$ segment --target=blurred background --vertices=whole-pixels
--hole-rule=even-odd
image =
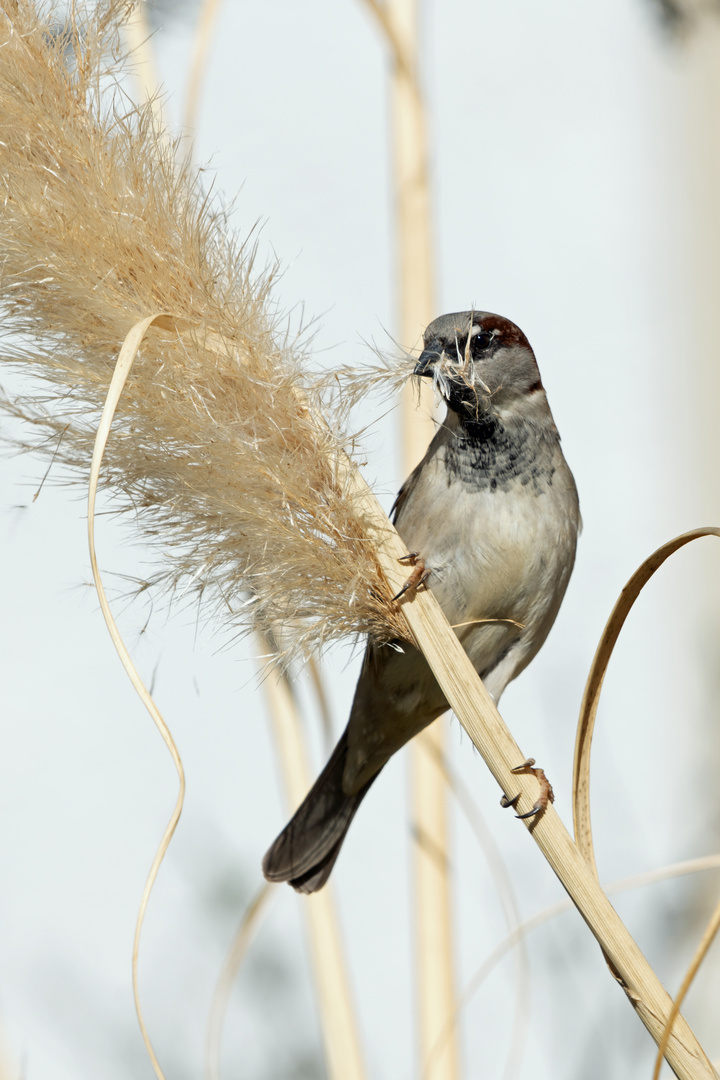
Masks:
[[[570,789],[575,725],[586,675],[605,621],[626,579],[652,550],[681,531],[720,521],[717,326],[720,270],[720,7],[626,0],[580,6],[568,0],[452,0],[420,3],[420,73],[428,109],[437,312],[484,308],[517,321],[533,345],[580,494],[584,523],[576,569],[554,630],[539,656],[502,699],[502,714],[525,752],[537,758],[554,784],[557,810],[571,828]],[[177,792],[175,770],[111,648],[90,580],[83,492],[41,483],[46,465],[28,457],[0,459],[1,606],[0,649],[5,748],[0,760],[0,1035],[6,1076],[45,1080],[152,1077],[131,1002],[130,969],[133,928],[143,884]],[[389,352],[399,338],[388,94],[389,50],[362,0],[280,0],[252,5],[227,0],[220,6],[196,121],[194,156],[211,184],[235,202],[231,222],[241,237],[256,228],[263,260],[279,259],[278,307],[315,323],[315,352],[320,365],[367,363],[372,343]],[[147,557],[121,522],[100,519],[97,552],[124,636],[178,743],[189,781],[185,810],[150,903],[140,960],[140,987],[148,1026],[168,1078],[201,1075],[206,1022],[217,974],[243,910],[261,883],[260,858],[287,818],[258,674],[257,644],[215,635],[189,611],[156,611],[147,595],[128,601],[128,578],[147,574]],[[708,538],[681,551],[654,578],[628,620],[606,681],[593,757],[593,819],[600,879],[605,882],[719,850],[719,553]],[[333,875],[369,1077],[418,1078],[406,750],[392,759],[354,824]],[[528,1044],[513,1076],[536,1080],[650,1076],[655,1050],[576,912],[549,921],[529,936]],[[223,1076],[255,1080],[325,1077],[319,1023],[301,917],[303,901],[287,888],[276,889],[228,1004],[222,1053]],[[675,991],[714,903],[720,878],[718,870],[624,892],[614,902],[666,987]],[[451,798],[450,868],[457,985],[461,991],[506,932],[502,909],[481,847]],[[500,812],[497,785],[455,721],[447,750],[507,862],[523,919],[563,898],[561,887],[512,815]],[[508,956],[464,1005],[459,1018],[462,1076],[503,1076],[517,991],[514,961]],[[199,7],[188,1],[148,10],[165,118],[180,131]],[[388,510],[402,479],[398,413],[369,400],[361,412],[367,475]],[[719,1058],[720,962],[711,954],[683,1009],[710,1057]],[[348,644],[323,662],[336,735],[346,722],[362,651]],[[299,679],[315,772],[325,755],[312,695]]]

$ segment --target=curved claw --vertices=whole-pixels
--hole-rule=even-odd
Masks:
[[[415,591],[428,580],[431,571],[426,569],[424,561],[417,552],[411,552],[397,560],[401,563],[409,563],[413,568],[409,577],[399,592],[392,598],[392,602],[396,602],[401,597],[408,591]]]
[[[516,819],[528,819],[542,814],[547,808],[548,804],[554,802],[554,793],[543,769],[535,766],[535,758],[529,758],[523,764],[512,769],[512,773],[517,774],[525,772],[533,774],[536,778],[540,786],[540,794],[532,808],[524,814],[516,814]],[[511,799],[504,795],[501,802],[502,807],[515,806],[520,796],[518,795]]]

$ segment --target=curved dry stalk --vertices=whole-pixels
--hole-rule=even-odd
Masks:
[[[678,1014],[684,999],[720,928],[720,902],[718,902],[693,958],[676,997],[670,1014],[666,1022],[664,1031],[659,1044],[653,1075],[653,1080],[658,1080],[668,1040],[670,1036],[675,1019]]]
[[[158,873],[181,815],[185,794],[185,779],[182,763],[169,729],[138,674],[113,618],[101,579],[96,557],[94,535],[95,506],[100,470],[111,427],[120,397],[147,330],[162,315],[151,315],[140,322],[129,333],[120,352],[108,391],[94,445],[88,488],[88,541],[93,577],[101,608],[111,638],[128,676],[159,731],[176,767],[179,780],[179,790],[175,806],[156,853],[144,888],[136,921],[132,958],[132,979],[134,1002],[143,1040],[158,1080],[164,1080],[164,1076],[149,1036],[141,1007],[138,980],[138,964],[141,933],[148,902]]]
[[[223,1026],[231,992],[239,971],[262,917],[266,913],[273,890],[269,883],[265,883],[258,890],[248,906],[237,929],[216,984],[208,1020],[206,1040],[206,1063],[205,1070],[207,1080],[220,1080],[219,1066]]]
[[[667,559],[686,544],[706,536],[720,537],[720,527],[704,527],[684,533],[663,545],[644,561],[625,586],[606,624],[595,654],[585,688],[578,723],[573,772],[573,813],[576,842],[597,878],[590,814],[590,759],[593,733],[604,679],[615,645],[625,621],[645,585]],[[718,904],[693,958],[678,995],[666,1020],[660,1041],[652,1080],[657,1080],[674,1021],[678,1014],[682,1002],[720,926],[720,904]]]
[[[663,545],[645,560],[623,588],[604,629],[593,660],[585,688],[578,722],[573,770],[573,788],[572,795],[575,838],[581,852],[597,878],[590,815],[590,755],[595,721],[604,679],[611,656],[624,622],[643,588],[658,569],[672,554],[687,544],[701,537],[712,536],[720,537],[720,527],[704,527],[684,533]]]

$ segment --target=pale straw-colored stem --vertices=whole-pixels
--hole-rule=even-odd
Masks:
[[[446,1032],[448,1018],[455,1018],[456,1010],[450,860],[448,849],[448,803],[446,783],[427,752],[443,754],[447,731],[447,719],[441,718],[413,740],[410,750],[411,784],[411,807],[414,837],[413,856],[418,1012],[418,1044],[421,1074],[427,1080],[455,1080],[459,1075],[458,1037],[455,1030],[444,1040],[438,1053],[432,1054],[441,1032]]]
[[[175,805],[154,858],[143,891],[136,921],[132,955],[132,980],[134,1001],[142,1037],[154,1071],[158,1080],[166,1080],[147,1030],[140,1000],[138,972],[140,941],[146,910],[156,878],[180,818],[185,797],[185,776],[180,756],[169,729],[135,667],[114,620],[105,592],[97,561],[95,545],[95,506],[101,467],[116,409],[139,348],[151,323],[165,319],[161,312],[144,318],[132,328],[122,346],[108,390],[95,440],[88,484],[88,541],[93,577],[102,612],[111,638],[131,682],[149,713],[171,756],[178,774],[179,788]]]
[[[442,773],[448,788],[480,845],[494,882],[495,888],[504,913],[510,936],[516,931],[521,923],[519,906],[512,880],[492,831],[482,815],[470,789],[445,757],[433,758],[436,766]],[[529,958],[525,942],[523,938],[515,954],[516,986],[514,997],[514,1016],[508,1039],[508,1049],[502,1080],[508,1080],[518,1074],[523,1060],[529,1027],[531,986]],[[422,1080],[433,1075],[435,1058],[441,1053],[448,1038],[455,1038],[466,1000],[456,994],[456,1014],[447,1018],[444,1032],[426,1059]],[[427,744],[423,744],[426,749],[431,749]]]
[[[324,753],[329,757],[333,748],[333,729],[331,711],[319,661],[311,654],[308,658],[307,665],[307,672],[310,683],[313,689],[317,710],[322,730]]]
[[[720,928],[720,901],[715,908],[679,990],[659,1044],[653,1075],[653,1080],[659,1080],[660,1072],[667,1044],[674,1024],[685,997]]]
[[[273,894],[272,886],[266,882],[258,890],[245,911],[236,932],[217,980],[209,1015],[206,1037],[206,1061],[205,1070],[206,1080],[220,1080],[220,1062],[223,1028],[231,993],[247,951],[254,938],[261,919],[269,905],[268,901]]]
[[[207,70],[207,64],[214,33],[222,0],[203,0],[196,24],[193,47],[193,51],[188,79],[183,124],[183,134],[190,138],[194,137],[199,107],[199,103]]]
[[[159,131],[163,131],[162,122],[162,105],[159,93],[159,85],[154,50],[152,46],[152,32],[147,19],[145,0],[135,4],[125,24],[125,32],[129,48],[129,57],[140,92],[139,97],[150,102]]]
[[[323,890],[304,898],[303,909],[306,916],[328,1073],[330,1080],[365,1080],[366,1075],[344,959],[332,888],[326,885]],[[289,810],[294,811],[307,793],[310,783],[307,753],[300,720],[288,680],[274,667],[266,675],[263,685],[275,737],[276,752],[282,774]],[[269,643],[264,651],[273,653]]]
[[[448,850],[448,801],[445,780],[433,763],[433,756],[443,755],[447,736],[447,721],[443,717],[419,735],[409,747],[413,833],[413,856],[418,1014],[418,1050],[422,1075],[431,1065],[430,1080],[457,1080],[459,1073],[459,1048],[456,1036],[444,1039],[441,1053],[430,1059],[431,1048],[437,1046],[439,1033],[447,1029],[448,1018],[456,1015],[450,868]],[[402,345],[414,346],[435,314],[430,191],[427,152],[427,120],[418,74],[417,0],[367,0],[381,26],[392,55],[391,109],[395,198],[398,325]],[[409,386],[401,394],[402,465],[407,475],[420,460],[433,434],[431,389],[424,385],[420,407]]]

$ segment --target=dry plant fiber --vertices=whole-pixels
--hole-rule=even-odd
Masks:
[[[101,477],[111,509],[138,512],[143,533],[163,558],[150,583],[166,593],[211,601],[205,613],[222,616],[232,628],[282,625],[289,655],[309,654],[331,639],[367,632],[381,639],[401,635],[404,625],[386,601],[387,590],[365,530],[362,509],[336,464],[353,443],[344,433],[344,396],[327,397],[327,381],[309,373],[302,337],[289,335],[271,297],[273,270],[258,270],[254,245],[233,240],[223,208],[204,191],[196,173],[175,163],[175,147],[164,141],[149,104],[138,107],[127,98],[118,79],[121,61],[119,27],[128,5],[117,0],[74,8],[70,21],[62,21],[56,8],[19,0],[0,15],[0,157],[4,192],[0,232],[0,305],[3,329],[2,359],[39,377],[45,386],[21,398],[0,397],[0,408],[26,422],[23,445],[41,448],[71,479],[86,479],[98,419],[120,346],[131,327],[150,314],[167,313],[147,334],[118,407]],[[327,422],[316,419],[322,397]]]

